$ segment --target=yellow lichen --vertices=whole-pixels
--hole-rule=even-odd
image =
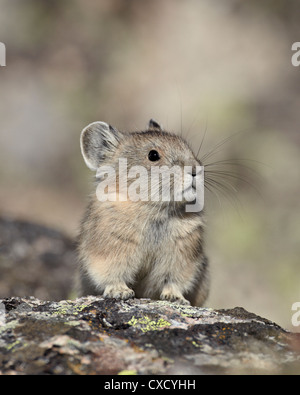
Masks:
[[[140,318],[136,318],[134,315],[128,323],[130,325],[134,327],[138,327],[140,328],[142,332],[146,332],[151,331],[158,330],[171,325],[170,322],[167,321],[161,318],[157,320],[153,320],[151,319],[146,315]]]
[[[123,370],[119,372],[118,375],[137,375],[137,371],[135,370]]]

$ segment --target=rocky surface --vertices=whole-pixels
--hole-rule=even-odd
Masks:
[[[12,296],[17,296],[32,295],[38,298],[46,300],[60,300],[69,298],[72,292],[76,259],[75,248],[75,243],[59,231],[37,224],[5,217],[0,218],[0,298]]]
[[[151,301],[146,299],[123,301],[91,297],[55,302],[41,301],[35,298],[23,298],[13,297],[0,300],[0,373],[5,374],[176,374],[268,373],[275,374],[300,372],[300,354],[293,345],[299,344],[299,335],[288,333],[274,323],[239,308],[228,310],[216,310],[183,306],[163,301]]]

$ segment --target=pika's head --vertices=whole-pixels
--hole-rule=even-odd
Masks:
[[[186,141],[175,134],[164,131],[156,121],[150,120],[147,130],[128,133],[120,131],[104,122],[94,122],[82,130],[80,142],[81,151],[86,164],[91,170],[96,171],[96,176],[100,181],[109,168],[114,169],[115,175],[111,180],[117,185],[117,191],[120,195],[120,184],[124,185],[122,178],[127,177],[126,195],[135,188],[142,201],[179,202],[190,202],[195,200],[196,180],[203,176],[203,169],[200,162],[195,156]],[[120,172],[120,165],[126,166],[125,172]]]

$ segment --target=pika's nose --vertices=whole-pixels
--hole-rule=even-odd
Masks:
[[[194,180],[197,177],[201,176],[203,171],[203,167],[202,167],[199,165],[195,166],[193,166],[191,172],[188,173],[193,177]]]
[[[201,172],[201,169],[199,164],[195,165],[193,165],[190,174],[194,177],[198,176]]]

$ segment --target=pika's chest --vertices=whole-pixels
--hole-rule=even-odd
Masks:
[[[142,237],[145,246],[150,246],[154,249],[159,247],[160,245],[164,245],[167,243],[176,243],[177,240],[186,238],[187,236],[199,231],[200,228],[201,230],[202,222],[200,218],[186,220],[177,218],[170,220],[166,221],[162,221],[158,220],[150,222]]]
[[[150,246],[151,245],[159,245],[170,237],[170,228],[168,223],[167,222],[157,221],[154,221],[150,222],[144,235],[144,240],[146,244],[146,245]]]

